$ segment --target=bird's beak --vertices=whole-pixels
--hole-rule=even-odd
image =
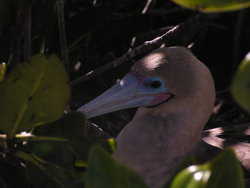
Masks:
[[[125,76],[125,77],[112,87],[108,90],[93,100],[78,109],[78,111],[80,111],[84,113],[87,119],[95,117],[100,115],[109,113],[115,111],[136,107],[145,106],[152,103],[155,99],[155,95],[150,92],[141,91],[141,87],[143,80],[143,76],[139,76],[139,77],[133,74],[129,73]]]

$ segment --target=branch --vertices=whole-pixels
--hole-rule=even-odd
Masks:
[[[31,34],[32,36],[31,32],[32,18],[31,20],[32,12],[32,2],[29,0],[27,0],[26,5],[24,12],[24,33],[24,60],[26,61],[30,60],[31,54]]]
[[[13,33],[13,37],[11,47],[11,56],[8,63],[8,68],[9,70],[19,63],[21,59],[21,55],[23,55],[24,59],[25,60],[29,60],[29,59],[31,55],[31,21],[32,1],[30,0],[26,0],[22,2],[18,8],[18,9],[15,26]],[[22,47],[22,43],[23,45],[23,54],[21,53]],[[24,45],[22,42],[24,39]]]
[[[148,10],[150,6],[153,1],[151,0],[147,0],[146,4],[142,11],[142,14],[145,14]]]
[[[62,61],[68,71],[69,65],[68,50],[67,46],[66,33],[65,28],[64,11],[64,0],[57,0],[58,14],[58,27],[60,39],[60,43],[61,51]]]
[[[179,46],[186,46],[191,43],[191,42],[194,38],[199,32],[206,22],[206,16],[204,15],[196,15],[190,19],[178,25],[172,29],[168,31],[162,35],[150,41],[146,41],[141,45],[135,48],[122,56],[116,60],[109,63],[103,66],[89,72],[83,76],[82,76],[71,82],[72,85],[74,86],[86,81],[102,73],[115,68],[121,65],[130,61],[134,58],[145,53],[147,53],[153,50],[154,49],[159,48],[162,44],[166,43],[166,47],[178,45]]]

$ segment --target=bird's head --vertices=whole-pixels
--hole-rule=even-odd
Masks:
[[[91,118],[100,115],[119,110],[136,107],[144,107],[153,108],[164,105],[165,106],[170,101],[179,99],[184,101],[193,98],[208,100],[214,100],[214,84],[210,72],[205,65],[200,62],[190,51],[183,47],[173,47],[169,48],[163,48],[155,50],[134,64],[129,73],[124,76],[118,83],[92,101],[81,107],[77,110],[83,112],[87,118]]]

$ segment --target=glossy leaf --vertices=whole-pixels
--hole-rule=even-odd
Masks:
[[[105,187],[114,188],[123,188],[127,187],[132,188],[145,188],[147,187],[143,181],[136,173],[129,169],[117,163],[105,150],[98,146],[95,146],[91,148],[89,155],[88,166],[86,174],[86,188],[101,188]]]
[[[219,188],[223,187],[230,188],[244,188],[243,179],[243,173],[239,162],[232,149],[227,149],[220,154],[212,160],[202,165],[194,165],[187,168],[180,172],[174,179],[172,183],[170,188]]]
[[[240,65],[234,77],[231,88],[231,92],[234,98],[240,106],[241,106],[250,113],[250,52],[249,52],[244,59]]]
[[[238,10],[244,8],[250,7],[250,0],[171,0],[174,2],[184,7],[204,12],[218,12],[231,11]]]
[[[45,123],[53,121],[61,117],[64,112],[65,107],[69,99],[70,93],[70,88],[68,82],[68,76],[63,66],[57,56],[53,55],[47,57],[41,54],[33,56],[29,62],[25,62],[19,65],[11,72],[10,72],[0,84],[0,130],[5,132],[11,137],[20,132],[29,130],[35,126]]]

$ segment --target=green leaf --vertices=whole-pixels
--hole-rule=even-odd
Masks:
[[[39,168],[44,171],[46,171],[46,170],[42,165],[43,161],[40,160],[40,161],[35,158],[35,157],[31,155],[21,151],[17,151],[16,153],[15,151],[15,156],[16,156],[26,161],[30,162],[34,164]]]
[[[76,188],[78,183],[76,178],[75,178],[68,172],[64,169],[60,167],[50,163],[44,163],[43,166],[44,170],[38,166],[36,164],[29,161],[26,161],[26,165],[27,173],[31,182],[34,187],[39,188]],[[83,187],[83,181],[82,181],[80,186],[78,187]],[[83,180],[83,175],[82,174],[82,178]]]
[[[79,112],[73,112],[65,115],[60,119],[52,123],[37,127],[32,133],[38,138],[45,138],[41,142],[35,141],[29,144],[30,150],[36,155],[44,160],[48,161],[67,168],[73,168],[76,160],[86,162],[87,160],[87,154],[89,149],[93,142],[86,136],[84,124],[85,124],[85,118],[83,114]],[[60,138],[62,142],[57,142]]]
[[[1,65],[0,63],[0,81],[2,81],[4,79],[6,71],[7,68],[6,63],[2,63]]]
[[[231,87],[231,91],[232,95],[239,105],[241,106],[250,113],[250,51],[243,60],[239,66],[239,67],[234,77]]]
[[[117,163],[105,150],[98,146],[93,146],[90,151],[89,154],[88,166],[86,174],[86,188],[101,188],[105,187],[114,188],[123,188],[127,187],[132,188],[145,188],[147,187],[143,181],[136,173],[129,169]]]
[[[59,118],[63,115],[65,107],[70,97],[70,88],[68,82],[68,76],[63,66],[57,56],[53,55],[49,56],[45,56],[41,54],[33,56],[29,62],[25,62],[19,65],[11,72],[10,72],[0,84],[0,129],[10,136],[12,138],[17,133],[29,130],[37,125],[53,121]]]
[[[244,188],[243,179],[243,173],[239,162],[237,158],[232,149],[227,149],[221,153],[216,157],[212,160],[202,165],[194,165],[187,168],[180,172],[174,179],[172,183],[170,188],[219,188],[223,187],[228,188]]]
[[[250,7],[250,0],[171,0],[174,2],[184,7],[204,12],[218,12],[231,11],[238,10],[244,8]]]
[[[233,150],[229,148],[224,151],[213,160],[211,161],[211,165],[210,167],[212,172],[208,182],[207,187],[216,188],[221,188],[222,186],[226,188],[233,188],[237,187],[238,188],[242,188],[244,187],[243,178],[243,173],[242,168]]]
[[[25,161],[26,171],[30,181],[33,186],[31,187],[40,188],[79,188],[77,187],[82,188],[84,185],[84,174],[82,173],[70,173],[64,168],[62,168],[54,164],[43,161],[29,154],[22,152],[19,151],[14,154]]]
[[[33,187],[38,188],[66,188],[53,176],[56,174],[51,174],[51,176],[49,171],[43,170],[37,166],[33,163],[28,161],[27,163],[26,161],[26,170],[30,181],[33,186]]]

